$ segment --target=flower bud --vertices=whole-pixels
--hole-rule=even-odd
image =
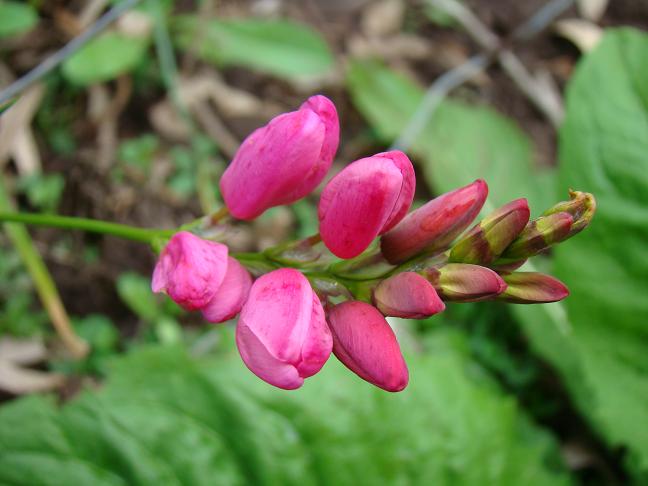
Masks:
[[[318,297],[313,291],[307,279],[298,270],[283,268],[263,275],[254,282],[240,316],[236,331],[236,342],[243,361],[251,371],[266,382],[283,389],[295,389],[302,386],[304,379],[318,372],[327,360],[332,350],[332,340],[331,333],[327,327],[323,309]]]
[[[329,313],[328,320],[333,337],[333,352],[342,363],[361,378],[387,391],[394,392],[401,391],[407,386],[409,378],[408,370],[394,333],[382,314],[375,307],[360,301],[347,301],[332,308]]]
[[[382,252],[390,263],[399,263],[421,253],[432,253],[446,248],[474,219],[479,213],[485,201],[488,191],[486,183],[480,179],[466,186],[444,194],[434,199],[407,215],[397,226],[382,237],[381,246]]]
[[[573,218],[568,212],[558,212],[546,216],[542,216],[530,222],[513,242],[506,249],[501,256],[500,262],[508,262],[528,258],[537,254],[545,250],[555,243],[562,241],[569,236],[573,223]]]
[[[567,212],[573,217],[573,223],[566,239],[573,236],[587,227],[591,221],[596,211],[596,200],[592,194],[583,192],[570,190],[569,192],[570,200],[558,203],[543,213],[543,216],[553,215],[551,214]]]
[[[217,323],[223,322],[233,318],[241,311],[242,307],[248,296],[250,288],[252,284],[252,278],[249,272],[234,258],[228,256],[228,260],[227,270],[223,281],[214,298],[204,307],[201,310],[203,316],[208,322]]]
[[[154,270],[152,281],[152,291],[157,292],[166,292],[174,301],[187,310],[194,310],[202,308],[213,300],[225,277],[228,266],[228,247],[222,244],[204,240],[186,231],[175,233],[161,253]]]
[[[554,302],[562,300],[569,295],[569,289],[561,282],[555,278],[541,273],[533,272],[516,272],[502,276],[507,284],[507,288],[497,299],[520,304],[545,303]]]
[[[417,319],[431,316],[444,310],[445,306],[430,283],[425,278],[414,272],[402,272],[382,281],[374,290],[373,298],[377,308],[386,316]]]
[[[245,139],[220,181],[221,192],[226,205],[234,217],[246,220],[255,218],[271,207],[294,202],[309,194],[321,181],[329,170],[339,143],[339,123],[335,106],[328,98],[318,95],[310,98],[296,111],[277,116],[265,126],[258,129]]]
[[[411,205],[415,189],[415,178],[413,166],[405,154],[398,151],[392,151],[357,160],[340,171],[325,187],[322,193],[318,209],[321,236],[324,243],[332,253],[341,258],[352,258],[362,253],[378,235],[390,229],[403,218]]]
[[[492,299],[502,293],[506,288],[506,283],[496,272],[486,267],[470,264],[449,263],[438,267],[433,267],[423,270],[422,274],[428,279],[439,295],[444,301],[469,302],[474,302]]]
[[[494,261],[518,235],[524,228],[529,221],[530,211],[526,199],[517,199],[501,207],[489,215],[465,234],[458,242],[453,245],[449,258],[451,262],[458,262],[485,265]]]

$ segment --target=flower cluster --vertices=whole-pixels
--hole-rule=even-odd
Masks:
[[[385,317],[424,318],[444,311],[446,301],[469,302],[494,299],[516,303],[540,303],[558,301],[569,295],[566,286],[548,274],[516,271],[527,259],[586,228],[595,211],[595,200],[591,194],[572,191],[570,200],[557,204],[532,221],[526,199],[517,199],[495,210],[466,232],[469,226],[482,210],[489,192],[483,179],[442,195],[409,213],[417,186],[412,162],[402,151],[391,151],[360,159],[346,166],[323,187],[318,208],[320,238],[327,250],[300,258],[305,245],[311,250],[312,239],[282,246],[261,255],[265,260],[262,270],[240,257],[230,255],[227,246],[184,231],[176,233],[163,248],[153,274],[152,290],[163,291],[186,310],[199,310],[207,321],[219,324],[240,314],[236,330],[236,343],[243,361],[253,373],[273,386],[295,390],[323,367],[332,353],[360,378],[393,393],[408,386],[408,370],[397,340]],[[280,115],[246,138],[219,184],[227,208],[236,219],[254,219],[270,207],[293,203],[315,190],[330,169],[339,141],[339,123],[335,106],[326,96],[313,96],[296,111]]]

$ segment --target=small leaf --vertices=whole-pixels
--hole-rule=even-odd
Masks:
[[[0,38],[13,36],[25,33],[32,29],[38,22],[38,15],[35,8],[27,3],[3,0],[0,0]]]
[[[194,16],[183,16],[176,19],[174,24],[177,44],[184,50],[193,51],[204,60],[219,65],[241,65],[286,78],[297,78],[326,74],[332,67],[333,57],[326,43],[318,33],[303,25],[284,20],[264,20],[252,19],[230,20],[213,20],[203,21]]]
[[[71,82],[83,86],[111,80],[134,69],[143,58],[150,39],[142,37],[131,37],[115,32],[108,32],[93,40],[64,62],[62,69],[64,76]]]

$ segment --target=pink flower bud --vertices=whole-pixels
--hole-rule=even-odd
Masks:
[[[357,160],[346,167],[327,184],[322,193],[318,210],[321,237],[326,246],[339,258],[352,258],[362,253],[377,236],[389,230],[401,220],[411,206],[415,189],[415,176],[412,164],[404,152],[392,151]]]
[[[152,281],[152,291],[157,292],[166,292],[174,301],[187,310],[194,310],[202,308],[213,300],[225,277],[227,269],[228,247],[222,244],[204,240],[186,231],[174,234],[162,252],[154,270]]]
[[[424,278],[415,272],[404,272],[395,275],[381,282],[374,291],[373,298],[377,307],[384,315],[405,318],[411,318],[415,319],[427,317],[443,311],[445,306],[430,283]]]
[[[544,303],[554,302],[562,300],[569,295],[569,290],[562,282],[555,278],[545,274],[534,272],[516,272],[502,276],[507,285],[507,288],[497,299],[513,303],[523,304]]]
[[[394,392],[401,391],[407,386],[409,378],[408,370],[395,336],[391,328],[381,313],[374,307],[366,303],[358,301],[347,301],[332,308],[329,313],[328,320],[333,336],[333,352],[342,363],[361,378],[387,391]]]
[[[407,215],[397,226],[382,237],[381,244],[382,251],[388,261],[394,264],[402,262],[421,253],[432,253],[446,248],[462,231],[466,229],[479,213],[488,193],[488,188],[485,182],[480,179],[471,184],[444,194],[434,199]]]
[[[214,298],[204,307],[201,310],[203,317],[208,321],[214,323],[219,323],[231,319],[240,312],[248,296],[250,288],[252,284],[252,278],[249,272],[234,258],[228,256],[228,260],[227,270],[223,281]]]
[[[324,96],[318,95],[310,98],[296,111],[277,116],[265,126],[258,129],[245,139],[220,181],[220,187],[225,202],[233,217],[246,220],[255,218],[271,207],[295,202],[310,193],[321,181],[329,170],[339,142],[339,123],[336,109],[332,102]]]
[[[254,282],[240,316],[236,332],[236,342],[243,361],[251,371],[266,382],[283,389],[295,389],[302,386],[304,379],[318,372],[326,362],[332,350],[332,338],[326,322],[321,304],[306,278],[297,270],[285,268],[276,270],[262,276]]]

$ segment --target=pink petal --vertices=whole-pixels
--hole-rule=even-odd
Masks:
[[[402,355],[396,338],[391,328],[381,313],[371,305],[358,301],[348,301],[334,307],[329,311],[328,320],[333,336],[333,351],[337,358],[351,370],[363,379],[381,388],[391,392],[401,391],[407,386],[409,378],[407,367]]]
[[[412,318],[416,319],[430,316],[443,311],[445,306],[430,283],[419,274],[412,272],[402,272],[381,282],[374,292],[374,300],[379,310],[385,315],[404,318]]]
[[[226,321],[232,318],[239,313],[248,295],[252,282],[252,278],[249,272],[234,258],[228,256],[228,265],[226,274],[222,283],[215,296],[202,310],[202,314],[207,321],[214,323],[218,323]]]
[[[323,326],[321,305],[316,298],[308,281],[301,273],[293,269],[284,268],[265,274],[254,282],[240,316],[237,328],[237,344],[243,360],[250,370],[268,383],[284,388],[301,386],[300,380],[319,371],[329,357],[331,351],[330,332]],[[287,376],[291,377],[290,386],[286,385]],[[264,348],[264,353],[259,353],[259,347]]]
[[[162,251],[153,273],[152,284],[152,291],[157,292],[164,291],[177,303],[187,310],[195,310],[203,307],[212,300],[224,279],[227,269],[228,247],[222,244],[201,239],[191,233],[185,231],[174,234]]]
[[[388,158],[399,168],[403,177],[402,182],[402,186],[398,198],[390,215],[380,232],[382,234],[388,231],[403,219],[412,204],[416,187],[416,183],[415,172],[412,164],[407,155],[400,151],[392,151],[378,154],[377,156]]]
[[[277,116],[266,125],[252,133],[243,143],[221,179],[220,185],[224,200],[231,213],[239,219],[253,219],[270,207],[291,203],[310,193],[321,181],[330,167],[339,140],[339,125],[334,105],[326,97],[318,96],[309,99],[299,110]]]
[[[361,254],[379,233],[391,215],[398,199],[403,182],[403,175],[397,166],[389,159],[377,156],[357,160],[340,172],[327,184],[322,193],[318,210],[322,240],[332,253],[341,258],[351,258]]]

